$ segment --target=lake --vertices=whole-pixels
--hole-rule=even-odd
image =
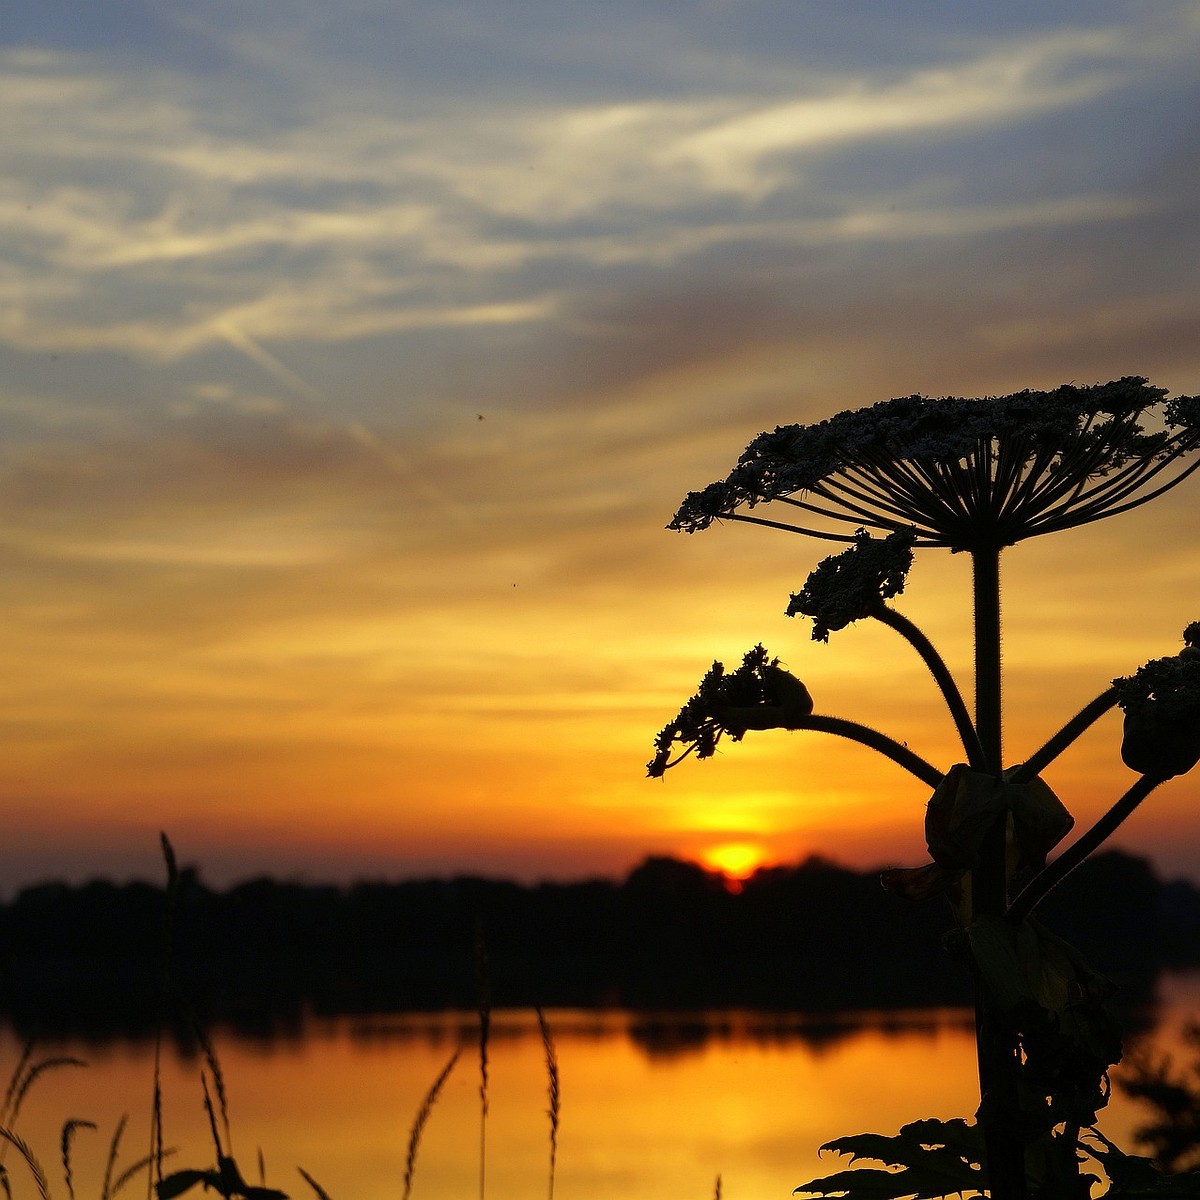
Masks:
[[[866,1130],[890,1134],[906,1121],[923,1116],[968,1116],[977,1102],[970,1014],[952,1010],[809,1017],[741,1012],[654,1018],[632,1013],[561,1010],[548,1013],[558,1059],[561,1099],[555,1195],[559,1200],[619,1196],[624,1200],[702,1200],[713,1196],[718,1173],[726,1200],[786,1198],[797,1185],[834,1167],[835,1160],[818,1161],[816,1147],[832,1137]],[[251,1183],[258,1179],[257,1153],[263,1150],[267,1182],[299,1198],[315,1195],[295,1169],[303,1166],[335,1200],[390,1200],[401,1195],[410,1130],[424,1097],[457,1046],[465,1047],[424,1127],[412,1187],[413,1200],[461,1200],[479,1195],[480,1141],[478,1027],[471,1013],[312,1020],[286,1035],[256,1040],[218,1032],[215,1042],[226,1086],[234,1153]],[[71,1043],[41,1044],[34,1059],[64,1053],[86,1059],[90,1066],[53,1068],[34,1082],[16,1124],[47,1170],[53,1195],[65,1195],[59,1141],[64,1120],[94,1120],[99,1128],[76,1130],[73,1159],[78,1195],[98,1197],[109,1140],[122,1113],[130,1116],[120,1160],[125,1165],[148,1150],[154,1047],[147,1042]],[[486,1195],[493,1200],[525,1200],[547,1194],[549,1127],[545,1054],[534,1013],[495,1012],[489,1048],[489,1116],[486,1128]],[[179,1149],[166,1168],[209,1167],[214,1159],[199,1077],[203,1061],[166,1045],[163,1072],[165,1142]],[[1147,1037],[1162,1050],[1176,1046],[1180,1026],[1200,1005],[1200,975],[1163,977],[1159,1023]],[[1128,1150],[1139,1112],[1115,1090],[1101,1128]],[[36,1194],[25,1166],[10,1147],[6,1159],[18,1197]],[[0,1036],[6,1074],[22,1049],[10,1031]],[[141,1178],[123,1194],[146,1195]]]

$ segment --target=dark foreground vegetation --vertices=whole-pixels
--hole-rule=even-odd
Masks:
[[[882,890],[875,873],[856,873],[820,860],[758,872],[734,895],[721,879],[686,861],[654,857],[623,880],[531,886],[478,878],[317,886],[258,879],[218,893],[190,869],[180,874],[170,951],[173,979],[201,1017],[267,1033],[310,1013],[329,1014],[476,1007],[483,964],[495,1007],[620,1005],[637,1009],[741,1006],[792,1011],[906,1007],[970,1003],[971,976],[942,949],[942,935],[954,924],[948,906],[908,903]],[[0,1010],[24,1035],[143,1033],[152,1030],[161,1010],[165,891],[151,884],[94,882],[79,887],[52,882],[28,888],[0,910],[5,968],[0,974]],[[1159,968],[1200,966],[1200,891],[1185,883],[1162,883],[1146,860],[1112,851],[1087,862],[1053,893],[1043,908],[1046,923],[1072,941],[1134,1001],[1146,994]]]

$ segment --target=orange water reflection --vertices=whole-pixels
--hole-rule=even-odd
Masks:
[[[973,1044],[968,1015],[957,1010],[818,1020],[737,1012],[682,1018],[559,1010],[551,1013],[563,1091],[555,1195],[561,1200],[619,1194],[625,1200],[711,1196],[719,1172],[726,1198],[788,1196],[796,1185],[832,1166],[817,1159],[816,1147],[833,1136],[870,1129],[887,1134],[914,1117],[968,1115],[975,1106]],[[401,1189],[410,1126],[428,1088],[457,1045],[465,1050],[424,1130],[413,1188],[414,1200],[447,1200],[479,1195],[479,1075],[477,1027],[471,1017],[441,1015],[311,1021],[299,1036],[260,1042],[219,1035],[217,1043],[228,1092],[235,1153],[249,1178],[257,1178],[257,1148],[264,1150],[267,1182],[298,1197],[313,1195],[295,1169],[301,1165],[337,1200],[391,1200]],[[63,1068],[48,1073],[32,1088],[17,1124],[62,1192],[58,1150],[61,1125],[68,1117],[95,1120],[100,1128],[76,1133],[76,1171],[79,1194],[97,1192],[112,1126],[124,1111],[131,1117],[122,1158],[127,1163],[148,1149],[153,1047],[125,1042],[93,1047],[74,1043],[40,1047],[39,1055],[65,1052],[89,1059],[89,1069]],[[489,1056],[490,1099],[486,1193],[493,1200],[523,1200],[545,1193],[548,1163],[547,1087],[542,1045],[533,1013],[494,1013]],[[175,1166],[209,1166],[212,1159],[199,1082],[200,1062],[170,1050],[163,1062],[166,1141],[179,1147]],[[1200,994],[1194,979],[1173,985],[1166,1039]],[[1135,1115],[1116,1097],[1104,1128],[1119,1141],[1126,1139]],[[32,1193],[32,1184],[9,1152],[18,1195]],[[5,1062],[14,1063],[20,1049],[7,1032],[0,1040]]]

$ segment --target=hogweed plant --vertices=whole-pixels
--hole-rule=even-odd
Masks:
[[[1109,1095],[1108,1069],[1121,1059],[1120,1032],[1104,1005],[1111,986],[1033,915],[1040,901],[1158,786],[1200,760],[1200,622],[1187,626],[1181,651],[1152,661],[1113,683],[1024,761],[1008,763],[1002,747],[1000,560],[1002,551],[1031,538],[1065,531],[1134,509],[1178,485],[1200,465],[1200,396],[1168,398],[1143,379],[1130,376],[1107,384],[977,399],[905,397],[837,415],[818,424],[782,426],[753,440],[726,479],[687,496],[668,528],[691,533],[731,520],[848,545],[813,571],[786,611],[812,620],[812,638],[821,641],[856,621],[872,619],[891,627],[915,649],[940,690],[958,731],[963,760],[942,770],[887,735],[840,717],[818,714],[807,688],[759,645],[731,672],[715,662],[692,698],[658,736],[648,774],[656,778],[688,756],[710,758],[723,736],[738,742],[751,730],[815,730],[855,740],[885,755],[933,789],[924,815],[929,864],[885,873],[883,885],[909,899],[947,898],[957,921],[947,946],[969,963],[974,978],[980,1102],[975,1121],[918,1120],[893,1137],[866,1134],[839,1139],[824,1148],[884,1165],[846,1169],[796,1189],[805,1195],[871,1198],[989,1196],[996,1200],[1080,1200],[1090,1197],[1095,1163],[1108,1175],[1109,1196],[1200,1195],[1200,1176],[1165,1178],[1149,1161],[1125,1155],[1092,1128]],[[951,672],[927,637],[894,607],[917,552],[937,548],[968,554],[973,564],[974,712],[969,710]],[[1072,830],[1073,818],[1039,774],[1101,716],[1118,705],[1124,712],[1122,759],[1138,778],[1101,819],[1047,865],[1047,857]]]

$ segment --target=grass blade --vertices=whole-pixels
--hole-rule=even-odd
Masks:
[[[221,1125],[225,1135],[226,1152],[229,1157],[233,1157],[233,1150],[226,1089],[223,1076],[213,1043],[200,1023],[193,1021],[193,1029],[212,1076],[221,1118]],[[220,1142],[217,1136],[214,1122],[214,1137],[220,1149]],[[210,1116],[213,1111],[210,1104]]]
[[[87,1062],[70,1056],[63,1056],[46,1059],[27,1069],[25,1076],[20,1082],[11,1098],[6,1115],[9,1130],[14,1126],[22,1104],[31,1087],[41,1075],[50,1070],[65,1066],[87,1067]]]
[[[481,923],[477,926],[475,944],[478,988],[480,1097],[479,1193],[479,1200],[484,1200],[486,1188],[486,1132],[489,1107],[489,1047],[491,1012],[491,998],[490,975],[486,947]]]
[[[8,1144],[12,1144],[25,1160],[33,1176],[36,1187],[41,1200],[50,1200],[48,1185],[44,1169],[26,1142],[10,1128],[0,1127],[0,1137]]]
[[[30,1040],[25,1042],[20,1057],[7,1086],[2,1106],[0,1106],[0,1124],[5,1125],[9,1124],[10,1110],[20,1082],[23,1078],[34,1049],[34,1042]]]
[[[61,1136],[61,1158],[64,1171],[64,1177],[69,1199],[74,1200],[73,1178],[71,1164],[71,1148],[76,1130],[80,1128],[97,1129],[96,1123],[87,1120],[69,1119],[63,1124]]]
[[[110,1200],[112,1189],[113,1176],[121,1139],[127,1120],[127,1113],[120,1118],[115,1128],[106,1162],[101,1193],[101,1200]]]
[[[313,1190],[318,1200],[332,1200],[328,1193],[317,1182],[310,1174],[301,1167],[296,1167],[299,1173]]]
[[[403,1200],[409,1200],[419,1145],[421,1135],[442,1088],[461,1054],[461,1049],[456,1049],[431,1087],[416,1115],[410,1133],[404,1179]]]
[[[160,842],[167,875],[161,934],[160,991],[158,1020],[155,1033],[150,1143],[150,1156],[154,1164],[154,1170],[147,1173],[147,1200],[151,1200],[156,1183],[162,1183],[163,1139],[163,1116],[161,1070],[163,1024],[166,1018],[167,1002],[172,990],[172,962],[175,910],[179,881],[179,877],[174,849],[165,832],[160,832]]]
[[[133,1163],[116,1178],[112,1185],[110,1196],[115,1198],[131,1180],[144,1169],[148,1171],[154,1160],[154,1156],[146,1155]],[[174,1152],[171,1148],[164,1151],[164,1157]]]
[[[221,1143],[206,1073],[201,1070],[201,1080],[204,1106],[208,1119],[215,1148],[217,1161],[220,1162],[225,1156]]]
[[[548,1079],[548,1094],[549,1106],[547,1112],[550,1124],[550,1147],[548,1200],[553,1200],[558,1142],[558,1134],[560,1107],[560,1083],[556,1048],[550,1027],[542,1009],[538,1006],[536,1013],[542,1040]]]

